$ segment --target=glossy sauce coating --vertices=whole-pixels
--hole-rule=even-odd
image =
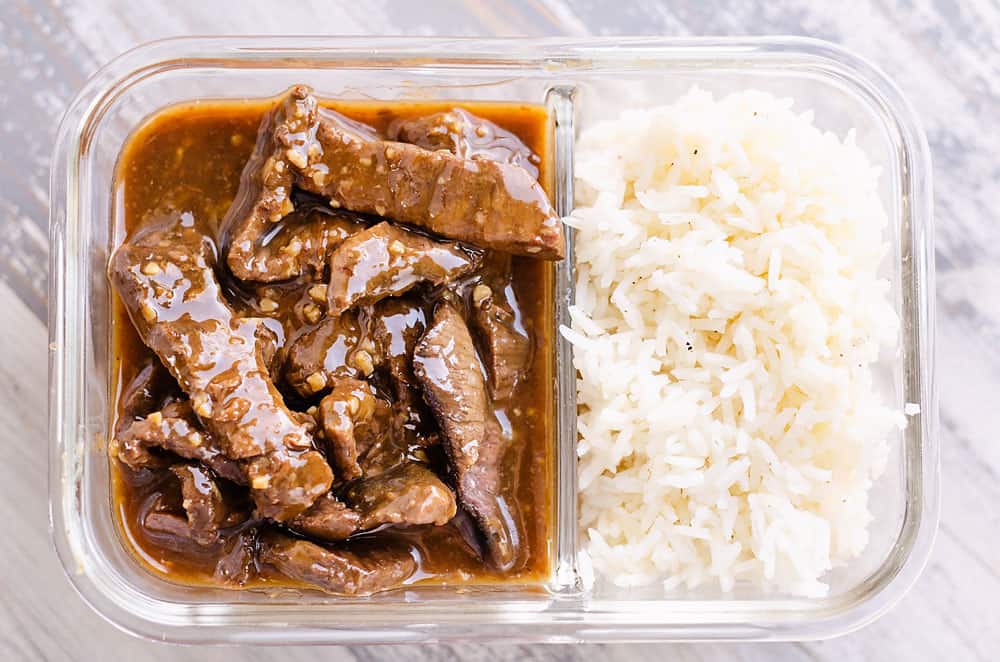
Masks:
[[[506,459],[520,468],[507,472],[520,478],[511,490],[524,519],[526,557],[520,570],[505,574],[487,569],[471,543],[473,524],[462,514],[446,526],[408,529],[381,529],[354,537],[360,547],[385,545],[407,547],[420,566],[416,578],[430,583],[468,583],[537,580],[549,572],[552,487],[550,468],[553,444],[552,327],[552,266],[549,262],[515,257],[512,266],[513,286],[520,308],[516,313],[535,340],[533,358],[513,398],[499,405],[498,416],[525,448],[521,456]],[[206,235],[213,237],[235,194],[243,166],[249,156],[266,104],[207,103],[168,109],[148,122],[132,138],[119,163],[119,225],[130,233],[166,212],[187,212]],[[146,566],[176,582],[200,584],[217,582],[219,575],[240,570],[221,566],[219,561],[239,543],[238,535],[254,522],[234,524],[221,550],[180,549],[139,523],[155,504],[177,503],[179,489],[156,472],[113,464],[114,503],[123,537]],[[220,276],[225,294],[237,315],[263,318],[280,343],[315,328],[323,298],[314,290],[316,274],[309,272],[286,282],[250,285]],[[541,107],[503,104],[462,104],[467,109],[520,137],[540,158],[541,184],[550,191],[548,118]],[[114,306],[115,415],[123,415],[122,392],[146,364],[150,354],[133,329],[120,302]],[[391,123],[448,111],[453,103],[337,103],[335,110],[386,133]],[[389,318],[389,345],[402,343],[405,330],[394,325],[430,318],[432,311],[421,309]],[[285,393],[287,403],[301,411],[309,404],[294,393]],[[258,579],[249,583],[277,581]]]

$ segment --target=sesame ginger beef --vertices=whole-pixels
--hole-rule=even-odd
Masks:
[[[325,317],[315,326],[293,340],[287,352],[285,378],[289,385],[304,397],[326,391],[340,379],[359,376],[362,367],[368,369],[371,359],[371,354],[361,349],[362,331],[357,315],[354,311],[347,311],[341,315]]]
[[[463,159],[477,159],[515,165],[520,167],[537,180],[539,158],[515,135],[490,121],[476,116],[464,109],[454,108],[447,111],[417,118],[397,121],[390,125],[388,133],[392,140],[413,144],[432,151],[445,150]]]
[[[419,387],[413,374],[411,360],[414,348],[426,327],[425,313],[419,301],[411,297],[384,299],[372,308],[371,336],[378,360],[388,374],[396,400],[404,405],[410,418],[416,423],[421,421],[422,399]]]
[[[199,546],[210,546],[220,542],[220,530],[236,526],[247,518],[247,513],[232,509],[223,496],[219,486],[210,472],[196,465],[180,464],[170,467],[170,472],[174,474],[180,483],[180,487],[184,516],[162,511],[152,511],[145,516],[145,527],[182,539],[189,539]]]
[[[261,279],[262,266],[255,250],[269,225],[294,211],[291,193],[293,185],[327,199],[334,208],[389,218],[448,238],[487,248],[546,259],[562,259],[564,252],[561,224],[537,178],[519,165],[480,158],[463,158],[447,150],[429,150],[409,143],[381,140],[374,131],[333,111],[320,107],[308,86],[293,86],[261,124],[256,148],[244,171],[236,201],[223,222],[228,235],[228,264],[236,276],[247,279]]]
[[[478,266],[479,256],[467,252],[453,244],[435,241],[384,221],[353,236],[341,244],[331,257],[328,290],[328,309],[333,315],[361,304],[371,304],[388,297],[401,295],[424,281],[432,285],[444,284],[472,271]]]
[[[425,396],[441,428],[446,452],[454,472],[459,499],[477,522],[485,535],[492,562],[500,569],[508,568],[515,562],[517,534],[509,525],[517,519],[507,513],[499,488],[502,480],[500,474],[505,441],[501,436],[487,398],[486,389],[472,340],[465,322],[456,308],[448,302],[441,302],[435,309],[433,322],[415,349],[413,359],[416,377],[424,389]]]
[[[114,435],[109,447],[125,538],[170,571],[170,577],[236,588],[283,585],[351,596],[398,588],[414,582],[538,581],[548,573],[549,446],[552,440],[550,343],[552,296],[550,263],[565,255],[562,228],[544,189],[549,120],[539,107],[510,105],[483,112],[440,104],[344,104],[332,111],[299,84],[267,106],[224,103],[205,110],[170,111],[177,122],[149,125],[122,159],[126,237],[110,259],[109,277],[118,296],[116,354],[121,361]]]
[[[443,526],[457,513],[454,493],[436,474],[421,463],[406,461],[376,475],[355,481],[346,487],[339,498],[331,494],[318,499],[314,505],[289,523],[291,529],[324,541],[344,541],[353,534],[385,525],[402,525],[409,526],[430,525]]]
[[[530,364],[532,348],[531,339],[515,312],[518,308],[513,290],[509,286],[511,263],[509,256],[493,252],[488,258],[480,274],[480,278],[471,289],[470,304],[470,327],[478,342],[482,359],[487,371],[490,394],[494,401],[506,401],[511,397],[519,381]]]
[[[260,324],[256,320],[236,318],[223,299],[211,264],[212,254],[204,238],[188,215],[179,215],[145,227],[117,250],[111,261],[111,279],[142,339],[158,356],[190,398],[193,411],[217,439],[224,453],[233,460],[243,460],[248,481],[260,515],[280,520],[295,516],[329,488],[333,475],[324,459],[312,447],[312,438],[300,417],[289,410],[273,385],[257,341]]]
[[[156,454],[153,449],[158,449],[186,459],[199,461],[220,476],[237,483],[246,484],[247,480],[242,463],[226,456],[213,435],[203,430],[197,420],[188,401],[177,401],[169,404],[162,409],[130,423],[113,440],[113,455],[132,468],[165,467],[173,462],[167,453]]]
[[[349,595],[366,595],[400,585],[417,570],[416,562],[407,550],[398,546],[367,549],[363,552],[344,549],[331,549],[309,541],[294,538],[276,531],[268,531],[260,537],[259,560],[265,571],[274,570],[280,575],[333,593]]]

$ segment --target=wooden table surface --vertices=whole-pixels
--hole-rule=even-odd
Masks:
[[[763,660],[831,659],[957,660],[996,659],[1000,646],[1000,408],[995,404],[1000,371],[1000,8],[994,0],[861,0],[831,4],[802,0],[704,0],[584,2],[541,0],[502,4],[491,2],[246,2],[225,10],[206,0],[0,0],[0,297],[0,445],[10,452],[0,469],[0,660],[27,660],[313,660],[562,659]],[[917,109],[933,147],[937,223],[938,383],[941,396],[943,503],[941,526],[933,556],[922,578],[894,610],[864,630],[828,642],[797,644],[714,644],[582,646],[514,646],[463,644],[459,646],[192,650],[149,643],[122,634],[85,607],[63,576],[47,533],[46,476],[46,280],[49,159],[56,125],[68,101],[97,66],[135,44],[166,36],[222,33],[546,35],[629,34],[690,35],[755,34],[804,34],[836,41],[871,59],[896,80]]]

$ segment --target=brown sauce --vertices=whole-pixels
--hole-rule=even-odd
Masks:
[[[524,524],[523,561],[514,572],[500,573],[484,563],[471,539],[472,521],[461,514],[444,526],[378,529],[353,537],[352,549],[389,544],[406,545],[419,562],[418,572],[408,581],[433,584],[530,583],[543,580],[550,572],[553,498],[552,455],[554,446],[553,263],[514,256],[511,283],[520,307],[517,313],[534,340],[534,351],[527,374],[497,416],[523,450],[519,457],[508,456],[510,474],[517,477],[513,492]],[[118,202],[118,241],[166,211],[190,213],[207,235],[214,238],[239,186],[241,172],[253,149],[258,126],[269,103],[208,102],[169,108],[146,122],[130,139],[118,163],[116,195]],[[152,504],[177,504],[180,490],[163,471],[131,468],[112,460],[113,507],[123,541],[146,568],[172,582],[197,585],[218,583],[213,577],[222,552],[178,545],[141,525]],[[275,330],[287,336],[302,326],[303,308],[309,305],[308,284],[297,280],[251,286],[235,284],[219,274],[232,306],[239,312],[275,318]],[[463,102],[460,106],[509,130],[542,159],[538,165],[540,183],[551,195],[550,121],[543,107],[532,105]],[[114,421],[125,415],[122,394],[144,366],[159,360],[140,340],[121,301],[116,297],[112,310],[113,346],[112,387]],[[424,116],[456,107],[453,102],[357,102],[332,103],[332,109],[384,132],[394,120]],[[252,577],[246,585],[298,584],[293,580]],[[302,410],[307,404],[285,392],[289,407]],[[275,313],[260,310],[264,298],[279,303]],[[223,533],[234,538],[252,522],[238,525]]]

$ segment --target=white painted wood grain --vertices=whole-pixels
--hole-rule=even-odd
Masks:
[[[518,660],[529,659],[798,660],[955,660],[996,659],[1000,641],[1000,409],[996,404],[1000,383],[1000,199],[1000,8],[994,0],[861,0],[826,4],[805,0],[617,0],[613,1],[527,0],[520,2],[240,2],[238,10],[202,0],[0,0],[0,259],[0,443],[7,452],[0,468],[0,516],[5,527],[0,553],[0,660],[317,660]],[[45,285],[48,160],[56,123],[71,95],[100,64],[138,43],[165,36],[245,33],[534,35],[553,34],[803,34],[834,40],[871,59],[901,85],[928,131],[935,165],[938,262],[938,381],[941,397],[944,496],[941,533],[927,572],[895,610],[862,631],[824,643],[759,645],[729,644],[654,646],[520,647],[469,644],[416,648],[190,650],[133,641],[100,620],[74,594],[61,573],[46,531],[46,482]]]

